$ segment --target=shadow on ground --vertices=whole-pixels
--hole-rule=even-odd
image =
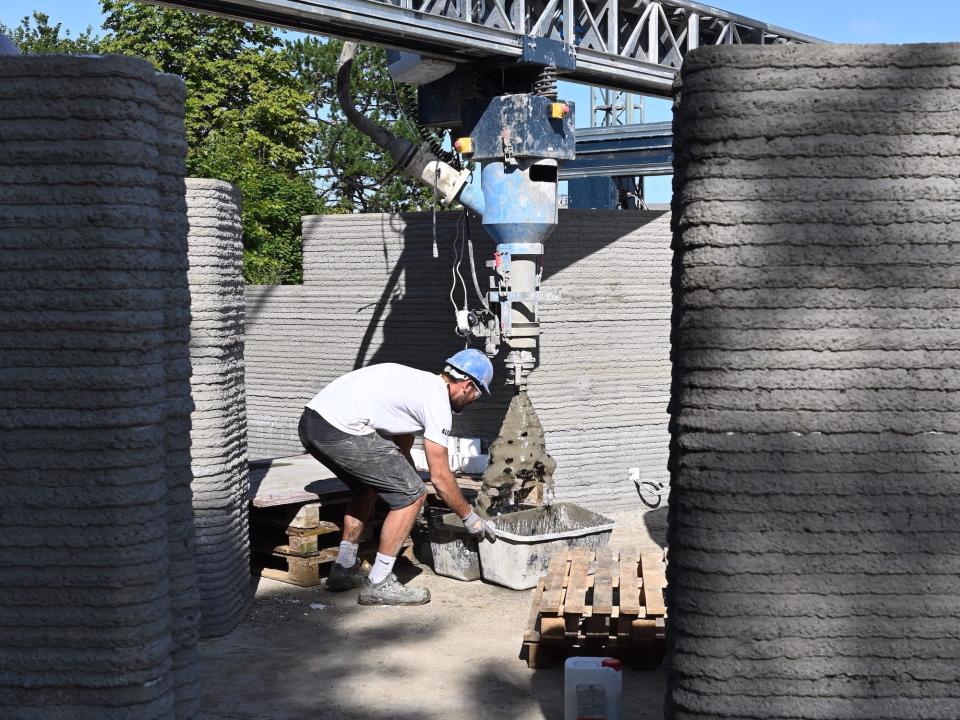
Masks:
[[[522,634],[530,603],[530,591],[517,592],[478,582],[466,583],[436,576],[426,567],[411,583],[429,587],[434,597],[429,605],[411,608],[370,608],[357,605],[354,593],[332,593],[320,588],[299,588],[269,580],[259,580],[255,602],[244,622],[227,637],[202,642],[204,710],[206,720],[285,720],[351,718],[375,720],[476,719],[561,720],[563,667],[533,671],[519,657]],[[664,673],[624,671],[626,718],[662,718]],[[402,567],[402,576],[409,577],[418,569]]]

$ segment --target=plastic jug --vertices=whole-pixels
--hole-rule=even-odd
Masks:
[[[566,660],[564,668],[564,720],[622,720],[622,665],[619,660],[612,658],[586,657],[571,657]]]

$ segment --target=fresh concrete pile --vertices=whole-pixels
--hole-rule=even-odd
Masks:
[[[665,212],[561,211],[559,228],[546,242],[544,288],[560,288],[563,301],[542,305],[541,365],[531,376],[529,394],[546,431],[547,449],[557,462],[556,496],[600,510],[640,506],[630,469],[639,467],[642,478],[667,490],[667,405],[669,400],[670,232]],[[246,358],[251,457],[272,457],[302,453],[295,428],[304,404],[322,385],[359,366],[379,362],[399,362],[438,372],[445,358],[463,345],[455,333],[453,309],[449,301],[452,248],[458,213],[440,213],[437,218],[438,257],[434,258],[431,213],[307,217],[304,221],[304,287],[249,287]],[[454,434],[494,440],[511,397],[503,388],[503,367],[499,362],[493,400],[477,402],[455,420]],[[484,262],[492,256],[493,244],[476,223],[472,224],[480,286],[486,287]]]
[[[956,218],[960,189],[960,46],[811,46],[702,48],[686,56],[675,124],[675,388],[670,544],[670,718],[956,718],[960,705],[960,539],[959,416],[960,358],[956,320],[960,305]]]
[[[250,585],[247,498],[248,488],[244,378],[244,303],[239,191],[223,181],[189,178],[187,184],[186,200],[189,223],[189,275],[191,302],[190,355],[193,367],[192,390],[195,407],[192,419],[193,495],[197,569],[201,601],[201,630],[204,637],[227,634],[239,622],[251,599]]]
[[[148,62],[118,57],[0,57],[0,234],[4,249],[0,298],[0,389],[4,411],[0,448],[3,501],[0,528],[0,717],[63,720],[196,717],[198,710],[195,661],[196,623],[192,569],[180,550],[189,543],[188,526],[181,522],[190,508],[182,462],[189,439],[183,420],[189,409],[187,349],[188,319],[185,303],[184,229],[172,215],[183,193],[182,84],[168,77],[158,77]]]

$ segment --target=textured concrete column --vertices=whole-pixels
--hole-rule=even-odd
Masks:
[[[686,57],[675,123],[675,231],[674,382],[670,555],[670,718],[955,719],[960,707],[960,531],[960,450],[958,310],[960,306],[958,203],[960,199],[960,46],[812,46],[702,48]]]
[[[168,487],[168,539],[170,554],[169,568],[173,646],[174,692],[177,718],[195,717],[199,712],[199,687],[195,665],[199,657],[197,647],[200,617],[199,594],[197,586],[191,485],[192,479],[190,437],[191,412],[193,408],[190,378],[190,294],[188,282],[187,234],[188,228],[184,178],[187,147],[183,123],[184,119],[185,85],[180,77],[160,73],[156,77],[161,114],[160,119],[159,155],[161,202],[161,245],[169,274],[167,285],[170,291],[165,318],[164,368],[166,377],[167,411],[165,422],[164,452]]]
[[[184,344],[183,318],[171,309],[177,239],[162,209],[178,172],[176,165],[163,166],[159,156],[176,144],[176,128],[162,118],[176,114],[166,81],[158,81],[149,63],[125,57],[0,57],[0,322],[0,403],[4,408],[0,438],[0,484],[0,717],[89,720],[191,717],[175,711],[175,686],[186,687],[194,670],[189,662],[173,672],[172,654],[176,647],[172,632],[168,448],[182,448],[185,440],[166,428],[179,403],[168,396],[176,336]]]
[[[250,601],[246,419],[244,383],[244,305],[239,191],[223,181],[191,178],[186,181],[189,225],[189,276],[192,306],[191,336],[192,386],[195,409],[193,416],[193,491],[197,568],[201,599],[201,632],[206,637],[226,634],[239,622]]]

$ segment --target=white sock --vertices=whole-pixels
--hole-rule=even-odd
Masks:
[[[341,541],[339,545],[338,555],[336,561],[337,563],[346,568],[351,568],[356,562],[359,544],[346,541]]]
[[[374,563],[369,574],[369,579],[373,584],[377,584],[383,581],[391,572],[395,562],[396,558],[378,552]]]

